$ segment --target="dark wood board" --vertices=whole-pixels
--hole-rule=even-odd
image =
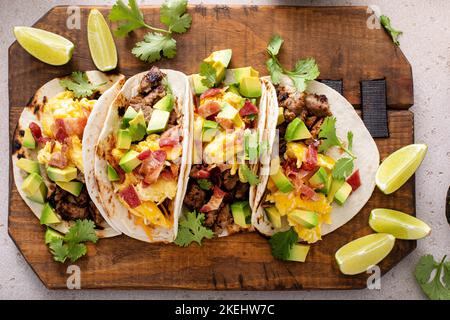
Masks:
[[[198,5],[188,9],[193,17],[193,26],[186,35],[178,36],[178,53],[176,59],[160,61],[157,65],[191,73],[196,72],[200,61],[215,49],[233,48],[233,66],[252,65],[265,74],[265,47],[272,34],[279,33],[285,40],[280,59],[286,63],[292,63],[299,57],[314,56],[319,63],[322,79],[343,79],[345,97],[356,106],[360,103],[359,81],[366,79],[387,78],[388,111],[390,138],[376,140],[382,158],[397,149],[413,142],[413,114],[407,110],[413,103],[411,67],[399,48],[393,45],[388,35],[382,30],[371,30],[366,27],[366,7],[285,7],[257,6],[239,7]],[[185,248],[169,245],[146,244],[124,236],[102,240],[95,246],[89,245],[88,257],[76,262],[82,271],[81,288],[152,289],[190,289],[271,290],[294,289],[353,289],[366,287],[367,274],[352,277],[341,275],[334,261],[334,253],[342,245],[358,237],[372,232],[367,223],[370,210],[377,207],[388,207],[415,215],[414,183],[413,178],[392,196],[386,196],[377,190],[362,211],[348,223],[312,246],[307,263],[282,262],[273,259],[266,239],[255,233],[205,241],[201,248],[195,245]],[[61,34],[74,42],[77,46],[72,61],[64,67],[50,67],[31,57],[15,42],[9,49],[10,138],[22,109],[37,88],[50,79],[77,70],[94,69],[87,45],[85,26],[90,7],[82,7],[81,31],[65,29],[67,15],[65,7],[56,7],[39,20],[34,26]],[[44,231],[18,194],[10,173],[9,234],[35,272],[48,288],[66,288],[67,266],[54,262],[43,241]],[[129,76],[147,69],[147,65],[134,58],[130,52],[135,42],[142,38],[144,31],[140,31],[128,38],[116,40],[119,56],[119,71]],[[398,240],[392,252],[380,265],[383,273],[390,269],[416,248],[416,242]],[[158,24],[159,17],[158,8],[145,7],[144,14],[148,22]],[[106,15],[109,8],[101,7],[102,12]]]

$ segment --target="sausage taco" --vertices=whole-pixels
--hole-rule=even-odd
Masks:
[[[95,148],[94,157],[94,174],[96,185],[92,188],[99,191],[105,219],[114,227],[129,236],[145,242],[172,242],[176,238],[179,216],[185,188],[187,160],[190,154],[189,143],[189,87],[187,78],[182,72],[159,69],[154,66],[149,71],[138,74],[128,79],[115,99],[108,107],[108,113]]]
[[[77,219],[89,219],[95,222],[98,237],[111,237],[119,234],[103,218],[95,203],[86,190],[85,167],[87,159],[83,159],[82,153],[86,137],[96,139],[95,133],[85,129],[91,114],[101,115],[106,113],[104,107],[114,99],[123,83],[124,76],[105,74],[95,70],[84,72],[75,72],[70,76],[54,79],[44,85],[38,90],[29,104],[23,109],[14,136],[12,158],[14,181],[22,198],[41,222],[62,233],[66,233]]]

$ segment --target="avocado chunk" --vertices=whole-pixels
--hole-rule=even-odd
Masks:
[[[63,239],[64,237],[65,236],[49,227],[47,227],[47,229],[45,233],[45,244],[49,244],[50,243],[54,240]]]
[[[147,133],[149,134],[154,133],[158,133],[164,131],[166,128],[169,120],[170,114],[171,113],[163,110],[155,109],[154,109],[151,116],[148,127],[147,128]]]
[[[83,187],[83,183],[78,181],[62,182],[60,181],[55,183],[62,189],[68,192],[77,197],[79,196]]]
[[[44,204],[47,197],[47,188],[42,178],[39,174],[35,173],[31,173],[23,182],[21,186],[22,191],[24,192],[29,199],[35,202],[39,203]]]
[[[343,183],[339,189],[337,191],[334,196],[335,201],[340,205],[343,205],[346,201],[348,197],[352,191],[352,188],[350,184],[346,182],[343,182]]]
[[[237,83],[240,83],[241,79],[245,77],[255,77],[259,78],[259,72],[254,69],[250,66],[248,67],[246,67],[238,68],[230,70],[231,71],[234,73],[234,77]]]
[[[209,129],[217,129],[219,125],[217,122],[209,120],[205,120],[203,123],[203,128],[204,130]]]
[[[107,168],[107,175],[110,182],[111,180],[111,182],[120,180],[120,178],[118,174],[114,168],[110,165],[108,163]]]
[[[200,74],[194,74],[190,77],[192,77],[192,81],[194,89],[194,93],[197,95],[200,95],[209,89],[209,88],[202,83],[202,81],[204,77],[199,75]]]
[[[318,188],[320,187],[322,188],[327,185],[328,181],[328,174],[326,170],[322,167],[320,167],[309,180],[309,182],[314,188]]]
[[[173,110],[174,104],[174,98],[172,94],[168,94],[165,96],[156,103],[153,107],[153,109],[156,109],[170,112]]]
[[[75,167],[67,167],[63,169],[58,168],[54,167],[48,167],[47,170],[47,174],[50,180],[51,180],[55,182],[61,181],[62,182],[68,182],[76,178],[77,176],[77,168]]]
[[[132,139],[129,129],[120,129],[118,133],[117,139],[116,146],[118,149],[124,149],[128,150],[131,147]]]
[[[133,150],[129,150],[120,160],[119,165],[126,173],[128,173],[132,172],[135,168],[141,164],[141,161],[136,157],[140,154],[139,153]]]
[[[289,142],[289,141],[293,141],[305,139],[308,139],[312,137],[309,131],[303,121],[296,117],[293,121],[288,124],[285,135],[285,140]]]
[[[223,68],[227,68],[231,59],[232,55],[232,49],[225,49],[223,50],[215,51],[210,54],[204,61],[205,62],[212,64],[215,62],[219,62],[225,67]]]
[[[332,176],[330,173],[327,178],[327,182],[325,183],[324,187],[319,190],[319,192],[323,193],[324,194],[328,195],[328,194],[330,191],[333,179],[332,180]]]
[[[327,195],[327,200],[330,204],[334,199],[334,197],[336,193],[340,188],[344,182],[344,180],[335,180],[333,179],[330,186],[329,191]]]
[[[231,205],[231,209],[233,217],[235,223],[241,227],[246,228],[251,224],[251,210],[248,202],[246,201],[239,201],[241,202],[236,202]]]
[[[279,167],[276,173],[272,175],[271,176],[272,181],[274,182],[276,186],[280,191],[284,193],[288,193],[294,190],[294,186],[293,185],[289,180],[283,173],[280,167]]]
[[[295,209],[297,210],[294,210],[288,214],[289,218],[293,221],[308,229],[312,229],[318,225],[318,216],[316,212],[303,210]]]
[[[24,135],[23,139],[22,144],[25,148],[31,149],[35,149],[36,147],[36,142],[31,132],[30,128],[26,128],[24,131]]]
[[[60,218],[57,215],[49,203],[45,203],[45,204],[42,210],[40,218],[40,223],[41,225],[44,224],[46,225],[53,224],[61,222]]]
[[[267,215],[274,228],[278,229],[282,227],[281,215],[275,206],[270,206],[272,207],[268,207],[264,208]]]
[[[132,121],[129,122],[129,132],[131,136],[131,140],[134,141],[141,141],[144,137],[146,134],[146,124],[143,112],[141,109]]]
[[[230,84],[227,90],[226,91],[240,96],[239,89],[237,85],[235,84]]]
[[[138,114],[136,110],[133,107],[129,106],[126,111],[123,117],[122,122],[122,128],[127,128],[129,124],[130,121],[134,119],[137,115]]]
[[[245,76],[240,80],[239,85],[239,93],[245,97],[252,98],[256,98],[261,96],[261,91],[262,93],[260,79],[257,77],[249,76],[251,77]]]
[[[28,173],[35,173],[40,174],[40,167],[38,162],[24,158],[20,158],[16,163],[17,167]]]
[[[229,104],[230,103],[224,102],[223,107],[222,105],[222,110],[217,114],[216,118],[223,119],[231,120],[234,123],[237,117],[239,117],[239,111]]]
[[[291,247],[289,257],[287,260],[292,261],[301,262],[305,262],[307,256],[310,248],[311,247],[307,245],[295,244]]]
[[[277,126],[283,123],[284,123],[285,120],[284,115],[284,109],[283,107],[279,107],[278,114],[277,122]]]
[[[202,141],[205,142],[211,142],[214,138],[218,132],[219,130],[216,128],[207,128],[203,130]]]

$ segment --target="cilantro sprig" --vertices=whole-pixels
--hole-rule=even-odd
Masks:
[[[187,0],[167,0],[161,5],[160,12],[160,22],[165,25],[168,29],[158,28],[150,25],[145,22],[144,16],[137,4],[136,0],[128,0],[128,6],[121,0],[117,0],[109,14],[109,19],[113,22],[119,22],[119,26],[114,32],[117,37],[126,37],[131,32],[140,28],[146,28],[153,31],[145,35],[143,41],[138,42],[131,52],[139,59],[150,63],[159,60],[163,56],[167,58],[173,58],[176,54],[176,41],[173,37],[173,33],[185,33],[190,27],[192,22],[192,18],[187,12]]]
[[[416,266],[414,274],[424,293],[432,300],[450,300],[450,261],[446,261],[446,257],[445,255],[439,263],[435,261],[433,255],[423,255]],[[436,271],[432,278],[432,274],[435,269]]]
[[[49,246],[50,250],[53,255],[55,261],[63,263],[68,259],[72,262],[74,262],[83,256],[87,253],[87,246],[82,242],[88,242],[97,243],[98,238],[95,232],[95,225],[93,221],[86,219],[84,220],[76,220],[75,225],[71,227],[63,238],[55,238],[50,241]]]
[[[241,164],[240,167],[241,172],[244,177],[252,187],[253,186],[260,184],[260,180],[256,174],[251,171],[249,167],[245,164]]]
[[[106,83],[103,83],[95,85],[90,82],[85,72],[76,71],[71,74],[71,79],[64,79],[59,81],[60,85],[64,88],[73,92],[76,98],[88,97],[98,90],[98,88]]]
[[[177,237],[174,243],[180,246],[185,247],[189,245],[194,241],[201,245],[204,238],[211,239],[214,235],[213,231],[203,226],[205,218],[204,214],[195,212],[188,212],[185,216],[180,219],[179,223],[179,227]]]
[[[210,180],[206,179],[197,179],[197,183],[201,189],[206,190],[211,190],[213,186],[212,182]]]
[[[293,228],[291,228],[284,232],[278,232],[273,235],[269,241],[272,251],[272,255],[276,258],[283,260],[288,260],[290,256],[290,252],[293,246],[298,240],[298,235]]]
[[[271,76],[272,82],[275,84],[279,84],[281,80],[282,75],[286,75],[292,80],[295,87],[298,91],[303,92],[306,88],[308,82],[317,78],[320,74],[317,63],[314,58],[309,58],[298,60],[292,70],[285,69],[281,64],[277,56],[284,41],[281,36],[275,34],[271,39],[267,48],[267,51],[270,57],[266,62],[266,66]]]
[[[203,61],[200,65],[200,70],[199,75],[202,76],[202,84],[209,88],[211,88],[215,86],[217,82],[217,77],[215,68],[210,64]]]
[[[400,45],[399,40],[398,42],[398,37],[403,34],[403,32],[395,29],[391,26],[391,23],[390,18],[385,15],[381,15],[380,18],[380,22],[381,24],[391,37],[393,42],[398,46]]]

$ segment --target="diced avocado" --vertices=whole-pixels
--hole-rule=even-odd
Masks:
[[[277,122],[277,126],[283,123],[284,123],[285,120],[284,115],[284,109],[283,107],[279,107],[278,114]]]
[[[40,222],[40,224],[45,224],[45,225],[58,223],[62,221],[60,219],[57,215],[49,203],[45,203],[45,204],[41,213]]]
[[[129,106],[126,111],[123,117],[122,122],[122,128],[127,128],[129,124],[130,121],[134,119],[137,115],[138,114],[136,110],[133,107]]]
[[[235,84],[230,84],[227,90],[227,92],[230,92],[240,96],[239,89],[237,85]]]
[[[42,178],[39,174],[35,173],[31,173],[23,182],[21,186],[22,191],[26,194],[27,197],[33,201],[44,204],[47,197],[47,188]]]
[[[170,112],[173,110],[174,104],[174,98],[172,94],[168,94],[165,96],[156,103],[153,107],[153,109],[157,109],[166,111]]]
[[[120,178],[118,174],[114,168],[112,166],[108,164],[107,167],[107,174],[109,181],[116,181],[120,180]]]
[[[255,105],[256,107],[257,103],[257,99],[255,98],[251,98],[250,100],[251,104]]]
[[[219,130],[216,128],[206,128],[208,129],[204,129],[202,137],[202,141],[205,142],[210,142],[212,141]]]
[[[203,128],[204,130],[207,129],[211,128],[214,129],[218,128],[219,124],[217,122],[209,120],[205,120],[203,123]]]
[[[274,183],[279,190],[284,193],[288,193],[294,190],[294,186],[293,185],[286,176],[282,172],[280,166],[279,168],[275,174],[271,175],[271,178]]]
[[[140,154],[139,153],[133,150],[129,150],[120,160],[119,165],[126,173],[128,173],[132,172],[135,168],[141,164],[141,161],[136,157]]]
[[[292,261],[301,262],[305,262],[307,256],[310,248],[311,247],[307,245],[295,244],[291,247],[289,257],[287,260]]]
[[[147,133],[149,134],[154,133],[158,133],[164,131],[166,128],[169,120],[170,114],[171,113],[166,111],[155,109],[152,113],[147,129]]]
[[[132,121],[129,122],[129,132],[131,136],[131,140],[134,141],[141,141],[144,137],[146,134],[146,124],[143,112],[141,109]]]
[[[318,225],[318,215],[316,212],[303,210],[296,209],[289,213],[288,214],[289,218],[295,222],[308,229],[312,229]]]
[[[31,160],[24,158],[20,158],[16,163],[17,167],[29,173],[35,173],[39,174],[40,172],[40,167],[38,162],[36,161]]]
[[[270,206],[272,207],[268,207],[264,208],[267,215],[274,228],[278,228],[277,229],[282,227],[281,216],[279,212],[275,206]]]
[[[201,80],[205,77],[198,75],[200,74],[193,74],[192,76],[192,80],[194,88],[194,91],[196,95],[200,95],[206,91],[207,89],[208,91],[208,87],[203,84]]]
[[[234,221],[236,224],[244,228],[248,227],[251,223],[250,219],[251,217],[251,210],[248,202],[246,201],[242,201],[240,202],[236,202],[231,205],[231,209]]]
[[[49,244],[50,243],[54,240],[63,239],[64,237],[65,236],[49,227],[47,227],[47,229],[45,233],[45,244]]]
[[[245,77],[255,77],[259,78],[259,72],[254,69],[251,66],[247,67],[243,67],[230,70],[234,72],[234,77],[236,81],[236,82],[240,83],[241,79]]]
[[[24,131],[24,135],[23,139],[22,144],[25,148],[31,149],[35,149],[36,147],[36,142],[31,132],[30,128],[26,128]]]
[[[77,176],[77,168],[75,167],[67,167],[63,169],[58,168],[54,167],[48,167],[47,170],[47,174],[50,180],[57,182],[57,181],[68,182],[76,178]]]
[[[222,107],[222,110],[218,113],[216,117],[221,119],[225,119],[232,120],[234,123],[235,119],[239,116],[239,111],[229,104],[230,103],[225,102]]]
[[[327,200],[330,204],[334,199],[335,193],[337,192],[344,182],[344,180],[337,180],[333,179],[327,195]]]
[[[261,83],[259,78],[251,76],[249,77],[245,76],[247,77],[243,77],[239,83],[239,90],[241,94],[245,97],[252,98],[256,98],[261,96]]]
[[[326,170],[322,167],[321,166],[309,180],[309,183],[315,188],[326,186],[328,181],[328,174]]]
[[[120,129],[118,133],[117,139],[116,146],[118,149],[124,149],[128,150],[131,147],[132,139],[129,129]]]
[[[226,68],[222,63],[221,61],[216,61],[212,63],[212,67],[216,70],[216,84],[220,83],[225,78],[226,74]]]
[[[293,121],[288,124],[285,135],[285,140],[289,142],[289,141],[293,141],[305,139],[308,139],[312,137],[309,131],[303,121],[296,117]]]
[[[231,92],[226,92],[223,97],[223,100],[239,110],[244,106],[246,99],[241,96],[240,94],[236,94]]]
[[[83,187],[83,183],[82,183],[78,181],[62,182],[60,181],[55,183],[62,189],[69,192],[70,193],[77,197],[79,196]]]
[[[219,62],[225,67],[223,68],[227,68],[231,59],[232,55],[232,49],[225,49],[223,50],[215,51],[210,54],[204,61],[208,63],[212,64],[215,62]]]
[[[352,191],[352,188],[350,184],[346,182],[344,182],[340,188],[337,191],[334,196],[335,201],[339,204],[342,205],[345,203],[348,197]]]
[[[327,180],[327,181],[324,186],[324,187],[319,190],[320,192],[326,194],[327,196],[329,192],[330,192],[333,179],[332,180],[332,176],[333,175],[329,174]]]

